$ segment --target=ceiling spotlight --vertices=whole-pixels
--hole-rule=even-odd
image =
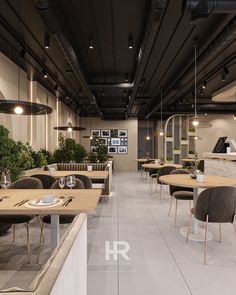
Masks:
[[[205,89],[207,85],[207,81],[204,81],[203,86],[202,84],[202,89]]]
[[[82,91],[80,87],[78,94],[80,96],[82,96]]]
[[[59,86],[57,85],[59,84],[55,84],[54,89],[56,91],[57,91]]]
[[[105,90],[103,88],[102,92],[102,96],[105,96]]]
[[[48,76],[46,71],[44,70],[42,70],[43,77],[46,79]]]
[[[50,47],[50,38],[48,34],[45,35],[44,43],[44,47],[45,49],[49,49]]]
[[[125,74],[125,78],[124,81],[127,82],[128,82],[129,79],[127,71]]]
[[[222,82],[225,82],[226,81],[226,77],[229,73],[229,71],[227,67],[225,66],[222,73]]]
[[[236,122],[236,114],[233,115],[233,120],[235,120]]]
[[[94,49],[94,44],[93,39],[90,39],[89,42],[89,48],[90,50]]]
[[[127,92],[125,88],[123,91],[123,95],[126,96],[127,94]]]
[[[194,127],[198,126],[199,123],[198,118],[199,117],[195,116],[192,122],[192,123]]]
[[[183,99],[181,98],[180,97],[179,104],[181,105],[183,103]]]
[[[131,50],[133,49],[133,37],[131,36],[130,35],[129,40],[128,48]]]
[[[23,108],[19,106],[16,106],[14,109],[15,114],[20,115],[23,113]]]
[[[204,94],[204,92],[202,88],[200,91],[200,95],[203,96]]]

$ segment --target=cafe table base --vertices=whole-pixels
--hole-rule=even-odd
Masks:
[[[60,238],[60,228],[59,219],[59,215],[51,215],[51,245],[52,249],[56,248],[59,242]]]
[[[198,228],[198,232],[196,234],[191,228],[189,234],[188,239],[192,241],[205,241],[205,229],[201,228]],[[188,226],[184,226],[179,229],[179,233],[185,238],[187,237]],[[209,230],[207,233],[207,241],[211,240],[213,239],[213,235]]]

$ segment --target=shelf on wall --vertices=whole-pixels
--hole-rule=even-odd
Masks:
[[[181,154],[181,150],[173,150],[173,154]]]
[[[171,142],[173,142],[173,137],[166,137],[166,141]]]
[[[188,136],[196,136],[196,132],[188,132]]]
[[[188,140],[181,140],[181,145],[188,145]]]

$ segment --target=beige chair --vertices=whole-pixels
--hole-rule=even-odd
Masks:
[[[236,202],[236,187],[216,187],[207,189],[200,193],[199,197],[198,197],[195,209],[191,209],[191,215],[190,219],[189,226],[186,238],[186,243],[188,240],[188,238],[192,221],[192,213],[196,219],[201,221],[205,223],[205,228],[204,251],[204,264],[206,264],[207,252],[207,237],[208,223],[219,223],[219,241],[222,242],[221,223],[233,223],[234,234],[236,235],[236,230],[234,222],[235,218]]]

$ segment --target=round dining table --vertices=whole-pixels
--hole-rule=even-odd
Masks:
[[[159,169],[163,167],[169,166],[176,167],[174,168],[178,169],[182,168],[182,165],[178,164],[174,164],[172,163],[168,164],[168,163],[163,164],[155,163],[148,163],[146,164],[142,164],[142,168],[151,169]]]
[[[236,179],[232,179],[224,177],[218,176],[208,175],[204,175],[204,179],[201,183],[187,174],[175,174],[173,175],[169,175],[161,176],[160,179],[161,182],[170,185],[178,186],[183,187],[193,188],[193,202],[195,207],[197,201],[198,195],[198,189],[204,189],[222,186],[236,186]],[[204,241],[204,230],[199,228],[198,220],[194,218],[193,226],[192,230],[189,235],[189,239],[196,241]],[[184,226],[186,227],[181,227],[179,231],[182,236],[186,237],[188,228],[188,226]],[[209,232],[208,238],[209,240],[213,238],[213,234]]]

